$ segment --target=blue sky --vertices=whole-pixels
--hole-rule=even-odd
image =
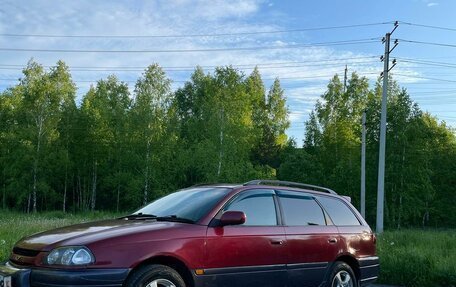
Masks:
[[[68,1],[46,1],[2,0],[0,4],[0,91],[16,83],[14,79],[20,78],[21,68],[31,58],[49,67],[62,58],[72,69],[72,75],[77,84],[79,99],[92,83],[113,73],[132,87],[134,82],[141,74],[141,68],[153,63],[158,63],[166,69],[175,89],[182,85],[192,72],[186,67],[226,65],[245,65],[240,69],[249,74],[253,65],[259,65],[267,87],[271,85],[273,78],[279,77],[285,90],[292,124],[287,134],[294,137],[300,145],[304,134],[304,123],[319,96],[324,91],[329,78],[336,73],[342,74],[346,64],[350,72],[356,71],[374,81],[382,69],[382,63],[378,59],[384,49],[380,41],[353,45],[303,46],[302,44],[376,38],[380,38],[394,26],[389,24],[350,28],[282,33],[249,34],[214,37],[140,38],[57,38],[11,37],[4,34],[101,35],[165,35],[226,34],[262,31],[277,31],[359,24],[390,22],[396,20],[419,24],[456,28],[456,0],[403,0],[399,1],[339,0],[300,1],[252,0],[107,1]],[[398,82],[409,90],[412,97],[423,108],[454,126],[456,120],[456,48],[401,42],[391,55],[398,58],[398,64],[393,71]],[[456,44],[456,31],[433,29],[409,25],[401,23],[392,38],[439,43]],[[176,50],[251,47],[281,47],[301,45],[293,48],[167,53],[78,53],[18,51],[1,50],[5,48],[112,50]],[[436,66],[434,62],[445,63],[451,67]],[[115,68],[99,68],[96,72],[92,67],[119,67]],[[422,61],[433,61],[430,66]],[[181,67],[180,72],[171,67]]]

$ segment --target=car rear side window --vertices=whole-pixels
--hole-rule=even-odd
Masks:
[[[298,192],[289,192],[279,191],[279,197],[282,209],[283,216],[285,225],[290,226],[322,225],[326,225],[324,214],[322,209],[312,196]]]
[[[333,198],[321,196],[317,198],[324,208],[329,215],[334,224],[341,226],[346,226],[361,225],[359,221],[350,208],[343,202],[337,198]]]
[[[270,226],[277,225],[277,219],[275,205],[273,197],[273,192],[269,190],[255,190],[251,191],[248,191],[242,194],[224,210],[227,211],[243,211],[246,215],[246,222],[242,225],[249,226]]]

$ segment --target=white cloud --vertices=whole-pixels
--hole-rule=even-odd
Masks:
[[[308,104],[312,105],[316,103],[316,102],[324,92],[325,88],[323,84],[322,86],[316,86],[302,87],[286,89],[286,93],[288,98],[291,99],[288,101],[295,101],[302,104]]]
[[[435,2],[431,2],[427,4],[427,7],[431,7],[439,5],[440,4]]]
[[[303,123],[305,118],[312,110],[313,109],[305,109],[301,111],[296,111],[290,112],[289,116],[289,120],[293,123],[297,123],[301,124]]]

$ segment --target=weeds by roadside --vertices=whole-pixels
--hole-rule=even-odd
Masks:
[[[448,287],[452,287],[456,286],[456,230],[424,230],[410,229],[412,230],[391,231],[387,231],[378,238],[377,250],[380,258],[380,266],[381,270],[379,280],[381,283],[413,287],[423,286],[430,287],[435,286]]]

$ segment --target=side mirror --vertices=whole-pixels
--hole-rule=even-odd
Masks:
[[[245,223],[246,219],[246,215],[244,212],[240,211],[227,211],[223,213],[220,219],[220,224],[221,226],[234,225],[240,225]]]

